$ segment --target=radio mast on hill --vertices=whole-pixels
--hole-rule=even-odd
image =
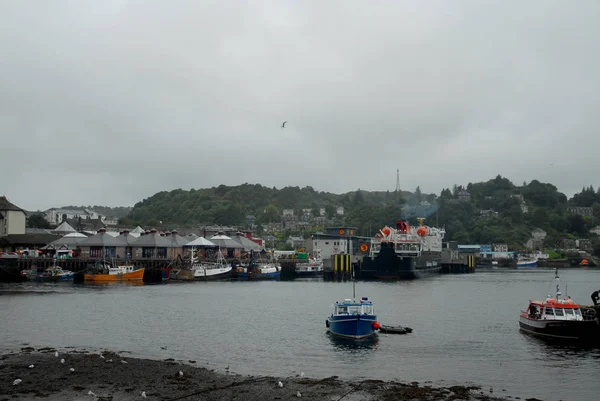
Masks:
[[[397,169],[397,174],[396,187],[395,191],[399,193],[400,191],[400,184],[399,169]]]

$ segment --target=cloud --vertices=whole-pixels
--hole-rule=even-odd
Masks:
[[[220,1],[112,1],[102,2],[61,2],[33,7],[21,2],[0,2],[0,116],[2,189],[12,202],[31,210],[70,204],[130,205],[161,190],[253,182],[269,186],[304,185],[331,192],[395,189],[396,169],[400,168],[402,189],[439,193],[443,187],[490,179],[500,173],[517,183],[537,179],[554,184],[569,195],[594,182],[597,162],[600,55],[596,53],[600,4],[583,0],[574,8],[561,1],[529,2],[493,1],[433,2],[385,1],[370,3],[350,1],[314,2],[273,1],[254,4]]]

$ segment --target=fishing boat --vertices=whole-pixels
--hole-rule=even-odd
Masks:
[[[62,269],[62,267],[56,265],[51,267],[50,267],[40,273],[38,273],[37,269],[33,268],[30,270],[23,272],[23,275],[29,280],[34,281],[51,282],[55,282],[72,281],[74,278],[74,272],[67,270]]]
[[[535,257],[519,257],[517,260],[516,267],[519,268],[527,268],[536,267],[537,265],[537,258]]]
[[[219,249],[217,256],[217,261],[213,263],[210,262],[194,263],[192,267],[194,280],[209,281],[209,280],[230,279],[232,276],[232,266],[228,264],[221,251]]]
[[[136,269],[136,267],[132,265],[121,265],[114,267],[106,263],[102,263],[97,266],[97,273],[88,273],[84,274],[84,281],[108,282],[123,281],[142,281],[143,279],[145,269],[143,268]]]
[[[527,310],[521,312],[519,318],[519,323],[520,329],[524,332],[537,336],[550,339],[569,340],[583,340],[597,338],[600,323],[593,308],[582,307],[569,297],[561,298],[561,294],[559,286],[559,281],[558,268],[555,272],[556,291],[556,295],[554,299],[549,295],[544,301],[530,301]]]
[[[303,258],[298,258],[298,262],[295,269],[296,276],[300,278],[307,277],[313,277],[322,276],[324,272],[323,269],[323,263],[321,259],[320,254],[316,255],[318,256],[314,256]]]
[[[247,266],[238,266],[234,274],[238,280],[280,280],[281,268],[274,262],[259,262],[255,259],[251,259]]]
[[[335,302],[333,306],[334,310],[326,320],[326,326],[332,334],[353,339],[361,339],[375,335],[377,331],[381,326],[374,311],[374,304],[366,297],[362,297],[359,303],[355,301],[355,283],[353,279],[353,298]]]

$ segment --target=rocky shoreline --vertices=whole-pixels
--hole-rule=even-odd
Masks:
[[[215,401],[220,400],[295,400],[299,399],[336,401],[379,400],[385,401],[404,400],[475,400],[490,401],[515,400],[519,397],[495,397],[490,391],[471,386],[436,387],[414,383],[409,384],[390,381],[372,380],[350,381],[341,380],[335,376],[319,379],[298,376],[285,378],[249,376],[217,372],[203,367],[195,366],[195,361],[153,360],[129,357],[125,354],[105,351],[101,353],[91,353],[84,351],[59,352],[52,348],[35,348],[25,347],[18,352],[6,353],[0,356],[0,401],[44,399],[50,401],[58,400],[91,401],[162,400],[166,401],[189,400]]]

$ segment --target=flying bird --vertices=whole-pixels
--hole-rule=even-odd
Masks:
[[[34,367],[34,366],[32,363],[30,366],[29,364],[29,369],[35,368]]]
[[[285,128],[285,123],[286,125],[287,121],[284,121],[281,127],[281,128]]]
[[[146,397],[146,393],[147,392],[143,391],[142,390],[141,397],[146,398],[147,396]]]
[[[14,379],[13,385],[18,385],[23,381],[20,379],[16,379],[15,381]]]

